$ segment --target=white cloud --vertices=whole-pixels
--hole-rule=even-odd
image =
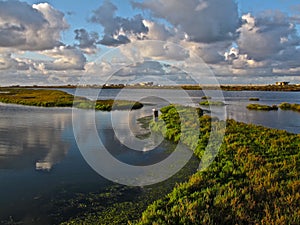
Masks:
[[[33,65],[31,60],[25,59],[16,58],[12,56],[12,53],[8,52],[3,52],[1,53],[0,54],[0,70],[8,70],[12,71],[13,70],[17,70],[24,71],[29,70],[33,68]]]
[[[150,11],[153,17],[162,18],[166,20],[179,30],[186,33],[189,40],[196,42],[210,43],[213,42],[227,40],[232,40],[239,21],[238,17],[237,4],[232,0],[187,0],[183,1],[173,0],[148,0],[143,2],[134,2],[132,3],[134,7]]]
[[[11,48],[21,50],[41,50],[50,49],[56,46],[61,45],[60,38],[61,31],[65,30],[69,27],[64,18],[64,14],[54,8],[47,3],[42,3],[31,6],[24,2],[12,1],[0,1],[0,47],[5,48]]]
[[[164,60],[179,61],[187,59],[189,56],[189,50],[185,49],[181,46],[170,42],[151,40],[145,40],[141,41],[136,41],[126,45],[120,46],[119,48],[121,52],[129,62],[135,63],[136,62],[140,62],[146,60]]]
[[[239,48],[240,54],[247,54],[251,58],[258,60],[262,60],[274,57],[282,51],[291,46],[299,45],[299,37],[297,36],[295,27],[284,14],[278,11],[268,11],[256,18],[250,14],[243,15],[242,18],[244,22],[242,26],[238,30],[240,35],[237,41]]]
[[[143,24],[147,27],[149,31],[145,35],[146,38],[152,40],[158,40],[165,41],[167,40],[174,35],[175,32],[169,29],[164,25],[153,21],[147,20],[143,20]]]
[[[275,68],[273,69],[273,73],[278,74],[294,75],[298,75],[299,77],[300,71],[300,65],[299,67],[291,68],[279,69],[281,68]]]
[[[192,42],[184,40],[179,43],[186,48],[191,50],[200,57],[205,62],[209,64],[217,64],[222,62],[226,59],[224,55],[226,51],[231,44],[231,41],[226,41],[211,43],[202,43]]]
[[[143,18],[140,14],[136,15],[131,18],[126,18],[115,16],[115,12],[117,11],[117,7],[111,2],[106,0],[99,8],[94,11],[90,19],[91,22],[99,24],[104,27],[104,34],[102,39],[99,43],[104,45],[111,46],[117,46],[121,44],[126,44],[130,42],[128,36],[135,37],[135,39],[139,39],[143,37],[143,34],[147,33],[148,29],[143,22]]]
[[[47,50],[43,52],[42,53],[54,59],[52,62],[47,62],[43,63],[44,70],[84,70],[85,62],[86,64],[86,59],[82,52],[79,50],[73,47],[67,46],[61,46],[59,47],[55,47],[55,48],[51,50]]]
[[[95,75],[89,82],[96,82],[105,81],[105,77],[116,68],[121,68],[125,65],[152,60],[171,62],[179,66],[189,66],[196,73],[199,69],[198,62],[191,59],[193,54],[197,55],[204,66],[209,66],[222,81],[228,80],[233,77],[235,81],[262,82],[258,77],[264,77],[266,81],[278,78],[275,76],[293,75],[295,79],[300,75],[300,39],[297,27],[300,20],[298,14],[287,15],[279,11],[266,11],[256,15],[246,14],[239,18],[237,3],[233,0],[188,0],[184,1],[172,0],[141,0],[131,3],[136,10],[144,10],[144,14],[138,14],[125,18],[117,15],[117,6],[108,1],[104,1],[102,5],[91,13],[89,21],[102,27],[104,32],[100,33],[89,31],[87,27],[81,28],[74,27],[74,43],[62,43],[61,33],[70,28],[64,14],[47,3],[42,3],[31,5],[25,2],[13,1],[0,1],[0,72],[1,80],[12,81],[19,79],[20,83],[35,82],[58,83],[77,82],[80,76]],[[104,47],[104,54],[112,46],[120,46],[113,57],[109,60],[98,62],[94,60]]]
[[[79,44],[75,45],[80,48],[84,53],[89,54],[96,54],[98,50],[96,44],[99,38],[99,36],[96,32],[92,32],[88,33],[85,29],[77,29],[74,31],[76,35],[75,38],[79,43]]]

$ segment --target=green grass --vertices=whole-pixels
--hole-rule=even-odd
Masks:
[[[252,110],[261,110],[265,111],[278,110],[278,107],[275,105],[269,106],[269,105],[253,104],[249,104],[247,107],[247,109]]]
[[[197,172],[188,181],[175,186],[172,192],[156,201],[145,210],[140,220],[136,224],[142,225],[163,224],[188,224],[225,224],[299,224],[300,218],[300,173],[299,169],[300,161],[300,135],[292,134],[284,131],[228,120],[223,143],[214,161],[206,170]],[[158,124],[153,127],[158,131],[166,129],[169,133],[168,137],[175,141],[177,135],[182,132],[178,129],[178,119],[173,107],[167,110],[163,108]],[[196,157],[201,158],[208,140],[213,120],[206,115],[200,118],[200,136],[195,152]],[[164,121],[165,125],[160,121]],[[190,121],[181,122],[187,123]]]
[[[102,100],[92,101],[87,99],[83,97],[75,97],[72,95],[62,91],[56,90],[39,89],[11,88],[2,88],[0,91],[0,102],[6,103],[27,105],[29,106],[52,107],[75,107],[85,109],[93,109],[105,111],[118,110],[123,110],[138,109],[143,107],[143,104],[138,102],[123,100],[111,100],[113,99],[106,100]]]

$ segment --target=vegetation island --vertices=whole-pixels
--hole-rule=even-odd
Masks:
[[[285,103],[281,103],[279,106],[280,109],[285,110],[291,110],[300,112],[300,104],[293,103],[289,103],[283,102]]]
[[[282,110],[290,110],[300,112],[300,104],[292,103],[288,103],[284,102],[280,104],[278,105],[280,106],[274,105],[271,106],[267,105],[255,104],[251,104],[247,105],[247,109],[252,110],[262,110],[267,111],[274,110],[278,110],[279,107]]]
[[[224,102],[220,101],[214,101],[208,100],[206,101],[201,101],[199,104],[203,106],[223,106],[226,104]]]
[[[269,105],[253,104],[249,104],[248,106],[247,104],[247,109],[252,110],[262,110],[267,111],[274,110],[278,110],[278,106],[276,105],[269,106]]]
[[[260,101],[260,99],[256,97],[251,97],[253,98],[249,98],[249,101]]]

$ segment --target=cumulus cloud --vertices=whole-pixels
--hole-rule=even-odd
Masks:
[[[31,6],[24,2],[14,1],[0,1],[0,47],[8,48],[8,47],[21,50],[42,50],[49,49],[61,45],[60,38],[61,32],[69,27],[64,18],[64,14],[61,12],[55,9],[47,3],[36,4]]]
[[[175,66],[160,62],[156,61],[145,61],[143,62],[139,62],[135,64],[125,66],[115,73],[114,73],[109,82],[113,82],[126,81],[126,83],[133,84],[139,82],[153,82],[156,84],[163,84],[160,82],[164,82],[166,84],[186,84],[192,81],[192,78],[185,72]]]
[[[166,25],[152,21],[148,20],[143,20],[143,24],[148,28],[148,32],[149,33],[145,34],[145,38],[152,40],[157,40],[166,41],[175,35],[175,31],[171,29],[166,27]]]
[[[240,54],[247,54],[249,57],[259,61],[259,60],[263,60],[268,58],[272,58],[279,54],[286,49],[293,46],[299,45],[299,38],[295,27],[284,14],[278,11],[269,11],[262,14],[256,18],[250,14],[243,15],[242,17],[244,24],[237,30],[240,34],[239,38],[237,41],[239,48]]]
[[[295,24],[293,23],[293,19],[279,11],[266,11],[256,16],[254,16],[248,13],[242,16],[243,23],[237,31],[239,36],[234,47],[230,48],[224,55],[227,63],[230,70],[230,74],[244,76],[248,77],[248,79],[255,79],[258,77],[272,77],[280,75],[292,74],[296,74],[297,68],[299,67],[300,55],[299,45],[300,41]]]
[[[146,60],[162,60],[181,61],[189,58],[189,50],[182,47],[182,46],[174,44],[170,42],[146,40],[142,41],[135,41],[129,44],[121,46],[119,48],[121,52],[129,61],[134,62],[140,62]]]
[[[11,54],[9,53],[5,53],[7,54],[1,54],[0,63],[0,70],[5,70],[9,69],[13,67],[15,67],[15,66],[17,63],[17,61],[11,58]]]
[[[196,42],[210,43],[212,42],[228,40],[233,40],[235,32],[239,24],[239,19],[238,15],[237,4],[232,0],[188,0],[184,1],[170,0],[166,1],[162,0],[147,0],[143,2],[132,2],[133,7],[145,10],[149,10],[152,16],[157,18],[161,18],[166,20],[179,30],[186,33],[188,40]]]
[[[180,44],[190,50],[199,57],[201,57],[203,61],[209,64],[217,64],[223,62],[224,62],[225,58],[224,54],[225,54],[227,50],[232,43],[231,41],[226,41],[211,43],[202,43],[192,42],[184,40]]]
[[[141,63],[138,70],[132,71],[122,70],[123,74],[127,73],[131,76],[138,71],[146,75],[162,73],[169,76],[158,64],[143,63],[152,60],[171,62],[175,65],[191,60],[193,53],[203,59],[222,81],[231,77],[240,82],[243,77],[247,83],[250,79],[258,82],[258,76],[268,79],[275,76],[288,75],[298,76],[300,69],[300,41],[298,24],[300,24],[299,5],[287,15],[279,11],[267,11],[255,14],[238,15],[238,9],[236,0],[188,0],[184,1],[172,0],[133,0],[132,5],[135,10],[144,12],[144,14],[138,14],[125,18],[117,15],[118,8],[111,1],[105,0],[99,8],[95,8],[88,19],[89,22],[100,25],[104,30],[100,33],[92,32],[86,28],[74,28],[74,43],[63,44],[61,36],[62,32],[70,28],[63,13],[47,3],[42,3],[31,5],[16,0],[6,1],[0,1],[0,73],[1,79],[18,79],[22,82],[27,79],[36,82],[42,78],[51,83],[68,82],[76,82],[79,76],[85,74],[94,75],[90,82],[106,81],[103,76],[116,68],[121,68],[123,62],[118,62],[117,57],[126,58],[126,63]],[[84,55],[98,53],[99,44],[107,46],[119,46],[114,60],[99,63],[93,60],[94,56],[88,56],[89,62]],[[186,65],[195,66],[195,71],[199,71],[198,61],[193,62]],[[147,66],[153,69],[147,70]]]
[[[85,62],[86,64],[86,59],[82,52],[79,50],[73,47],[69,46],[62,46],[58,47],[53,48],[55,49],[45,51],[42,53],[54,59],[53,61],[49,62],[42,63],[42,67],[46,70],[54,70],[58,71],[65,70],[84,70]]]
[[[96,53],[97,49],[97,48],[96,44],[99,38],[99,35],[95,32],[88,33],[85,29],[77,29],[74,31],[76,35],[75,38],[79,43],[79,44],[75,45],[84,51],[84,53],[91,54],[92,54]]]
[[[27,59],[14,58],[10,52],[4,52],[0,54],[0,70],[11,70],[9,71],[16,70],[24,71],[29,70],[34,68],[33,64],[31,60]]]
[[[285,74],[292,75],[296,75],[300,73],[300,66],[298,67],[292,68],[288,68],[284,69],[276,68],[273,69],[273,73],[278,74]]]
[[[123,18],[115,15],[117,8],[114,4],[109,1],[105,1],[98,9],[94,11],[92,17],[91,15],[90,22],[97,23],[103,26],[104,30],[104,34],[102,39],[99,43],[104,45],[113,46],[117,46],[117,45],[129,43],[131,38],[141,39],[144,33],[148,33],[148,29],[143,22],[143,18],[140,14],[136,15],[132,18]]]

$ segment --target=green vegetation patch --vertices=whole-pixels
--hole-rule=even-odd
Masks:
[[[208,96],[204,96],[200,98],[203,100],[208,100],[213,98],[209,96]]]
[[[7,103],[27,105],[31,106],[54,107],[75,107],[85,109],[93,109],[105,111],[118,110],[125,110],[138,109],[143,107],[142,103],[138,102],[123,100],[102,100],[92,101],[83,97],[75,97],[72,95],[62,91],[57,90],[39,89],[28,89],[24,88],[12,89],[13,88],[7,89],[0,89],[0,102]]]
[[[265,111],[278,110],[278,106],[276,105],[269,106],[269,105],[253,104],[249,104],[247,107],[247,109],[252,110],[261,110]]]
[[[20,89],[3,89],[6,91],[0,92],[0,101],[4,103],[20,104],[25,105],[36,106],[51,107],[72,106],[73,104],[74,96],[65,92],[57,90],[48,90],[42,89],[38,90],[30,89],[24,89],[18,88]]]
[[[179,140],[184,144],[185,144],[192,149],[196,148],[197,142],[198,142],[199,134],[198,130],[200,126],[201,122],[199,117],[203,115],[203,111],[199,108],[195,108],[177,105],[171,105],[161,108],[161,114],[158,121],[151,123],[151,131],[162,133],[165,138],[173,141],[177,143]]]
[[[292,103],[294,104],[283,102],[285,103],[281,103],[279,106],[280,109],[285,110],[291,110],[300,112],[300,104],[298,104]]]
[[[300,218],[300,172],[299,168],[300,162],[300,135],[292,134],[284,131],[228,120],[223,143],[216,158],[206,170],[198,172],[191,177],[188,182],[182,183],[176,186],[171,193],[151,204],[143,214],[141,220],[135,224],[143,225],[162,224],[276,224],[299,224]],[[210,134],[210,128],[214,121],[207,116],[201,116],[200,121],[200,134],[195,154],[200,158],[204,147]],[[165,121],[165,128],[170,133],[169,137],[175,141],[176,135],[179,131],[174,123],[177,119],[175,113],[162,109],[161,119]]]
[[[220,101],[203,101],[199,103],[200,105],[205,106],[223,106],[226,104],[224,102]]]
[[[260,101],[260,99],[255,97],[251,97],[253,98],[249,98],[249,101]]]

